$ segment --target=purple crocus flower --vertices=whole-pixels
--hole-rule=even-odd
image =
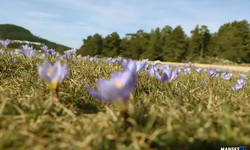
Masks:
[[[212,79],[213,78],[215,79],[219,77],[219,73],[214,73],[214,75],[212,75]]]
[[[39,75],[46,84],[48,88],[52,90],[56,90],[66,77],[68,76],[69,72],[69,67],[68,69],[66,64],[65,63],[62,67],[59,60],[52,66],[46,59],[41,67],[38,64],[38,69]]]
[[[186,76],[191,74],[191,69],[190,68],[186,68],[183,70],[183,74]]]
[[[46,53],[45,51],[47,57],[49,54],[50,56],[54,55],[55,51],[55,49],[47,49]]]
[[[25,51],[26,51],[31,48],[29,46],[27,43],[26,45],[22,45],[20,46],[24,52]]]
[[[53,56],[57,57],[60,56],[59,52],[55,52],[54,51]]]
[[[51,56],[58,57],[59,55],[60,54],[53,49],[48,49],[44,54],[46,57]]]
[[[150,77],[154,77],[155,72],[155,68],[153,67],[151,67],[148,69],[145,68],[146,74]]]
[[[163,82],[165,86],[167,86],[169,82],[178,78],[177,71],[178,73],[178,68],[174,69],[176,70],[172,72],[172,68],[168,69],[164,69],[161,75],[156,71],[155,72],[155,77],[162,82]]]
[[[180,67],[180,70],[184,71],[183,70],[187,68],[184,66],[183,67]]]
[[[41,47],[40,46],[41,50],[42,50],[46,53],[48,49],[48,47],[49,46],[45,45]]]
[[[77,59],[82,59],[81,53],[80,55],[76,56]]]
[[[215,75],[215,71],[214,70],[210,70],[206,72],[209,76],[214,76]]]
[[[110,62],[115,63],[119,62],[118,61],[118,59],[114,58],[110,60]]]
[[[197,73],[201,73],[203,70],[203,68],[197,68],[199,69],[195,69],[195,70]]]
[[[121,57],[119,57],[117,58],[119,62],[122,62],[123,58]]]
[[[241,79],[237,78],[236,80],[238,84],[244,84],[242,85],[246,84],[246,79],[242,79],[241,77]]]
[[[240,74],[241,77],[247,80],[248,79],[246,75],[244,74]]]
[[[102,61],[105,63],[107,63],[110,62],[106,59]]]
[[[146,61],[142,62],[136,61],[138,62],[135,62],[130,59],[129,59],[127,63],[125,64],[123,61],[122,65],[124,70],[129,70],[136,73],[140,72],[141,70],[145,68],[147,62]]]
[[[235,87],[231,86],[231,87],[233,90],[234,91],[238,92],[243,88],[243,84],[236,84]]]
[[[7,47],[10,41],[8,40],[4,40],[6,41],[0,41],[0,45],[5,49],[7,49]]]
[[[71,55],[66,51],[64,51],[64,56],[67,60],[71,59]]]
[[[156,62],[152,62],[151,65],[152,66],[156,66]]]
[[[25,57],[29,58],[33,57],[34,53],[35,55],[36,50],[34,49],[32,48],[34,47],[30,47],[26,50],[20,50],[20,54],[21,52]]]
[[[65,51],[63,52],[67,52],[69,55],[73,55],[76,56],[77,49],[75,48],[73,48],[73,49]]]
[[[104,102],[113,103],[119,111],[124,112],[128,111],[127,110],[127,103],[130,98],[130,95],[133,90],[134,90],[136,83],[136,75],[134,72],[127,70],[125,72],[121,72],[119,71],[112,74],[111,73],[111,78],[108,82],[108,80],[103,80],[101,79],[97,80],[97,87],[99,91],[100,92],[98,92],[94,90],[89,87],[87,87],[88,92],[95,98],[96,98]]]
[[[89,61],[97,62],[97,58],[93,57],[89,58]]]
[[[225,74],[227,73],[223,73],[222,72],[221,77],[227,80],[230,80],[233,74],[231,73]]]

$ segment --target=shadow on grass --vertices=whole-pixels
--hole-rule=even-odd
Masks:
[[[151,148],[157,150],[220,150],[223,146],[224,148],[233,147],[246,146],[247,148],[250,147],[250,145],[246,145],[242,144],[238,145],[233,145],[230,143],[222,141],[209,141],[195,140],[195,141],[191,143],[189,142],[177,142],[179,141],[173,142],[167,146],[166,145],[162,145],[162,146],[154,142],[151,144]]]
[[[81,113],[90,114],[94,114],[99,112],[99,108],[96,104],[90,103],[84,103],[86,104],[77,105],[78,113],[76,114],[83,114]]]

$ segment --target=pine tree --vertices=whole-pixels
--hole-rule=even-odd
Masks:
[[[112,33],[106,37],[105,38],[103,42],[103,48],[102,55],[106,57],[117,57],[119,55],[120,51],[120,44],[121,40],[119,36],[116,32],[114,32]]]
[[[172,62],[182,61],[184,55],[187,47],[186,35],[181,26],[177,26],[170,34],[166,39],[165,46],[164,44],[163,51],[163,60],[166,61],[174,61]]]

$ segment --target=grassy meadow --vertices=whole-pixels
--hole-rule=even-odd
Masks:
[[[24,57],[18,57],[16,62],[11,61],[11,58],[5,54],[0,54],[0,150],[119,150],[159,150],[218,149],[222,146],[250,146],[250,87],[248,82],[244,85],[243,89],[238,92],[233,91],[230,85],[235,86],[237,78],[240,78],[239,72],[233,72],[232,80],[228,81],[220,77],[213,79],[203,71],[200,75],[191,66],[191,75],[185,76],[182,72],[178,72],[179,78],[169,84],[171,93],[164,86],[160,81],[155,78],[149,78],[144,69],[138,73],[136,87],[131,96],[128,108],[129,118],[128,120],[134,127],[127,127],[123,118],[112,104],[104,103],[99,100],[92,97],[86,89],[86,85],[96,89],[96,80],[100,78],[103,79],[109,79],[111,74],[116,71],[123,71],[121,63],[114,63],[110,62],[106,63],[102,61],[96,62],[88,60],[83,60],[79,61],[75,58],[68,60],[60,60],[62,64],[67,63],[70,69],[68,77],[64,80],[59,92],[60,98],[59,102],[55,97],[55,93],[50,91],[39,76],[38,72],[37,65],[42,65],[44,59],[34,58],[28,59]],[[50,59],[49,61],[54,64],[57,59]],[[249,74],[245,73],[249,77]]]

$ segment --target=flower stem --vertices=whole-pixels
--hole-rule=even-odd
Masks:
[[[173,95],[171,90],[169,86],[169,83],[165,83],[164,86],[166,87],[170,97],[173,98]]]
[[[59,85],[58,85],[55,91],[56,91],[56,97],[58,100],[59,103],[60,101],[59,97],[60,99],[59,94]]]
[[[128,111],[123,111],[125,112],[121,112],[122,115],[124,119],[126,127],[131,127],[131,129],[133,129],[133,125],[128,121],[129,116]]]
[[[51,96],[50,94],[51,102],[55,101],[54,100],[53,96],[54,94],[53,90],[51,90],[51,91]]]

